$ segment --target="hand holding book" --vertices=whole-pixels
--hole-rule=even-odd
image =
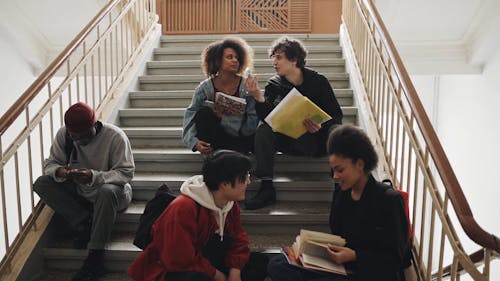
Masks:
[[[331,116],[325,112],[306,97],[301,94],[297,89],[293,88],[285,97],[268,115],[264,120],[272,127],[273,131],[279,132],[293,138],[298,138],[308,131],[313,133],[320,129],[317,126],[326,121],[330,120]],[[307,119],[314,121],[307,125]]]
[[[346,270],[342,264],[344,262],[336,262],[336,260],[332,258],[331,253],[338,253],[330,249],[330,245],[336,245],[340,248],[349,249],[342,246],[345,245],[345,240],[339,236],[315,231],[306,230],[302,229],[299,236],[297,236],[296,240],[291,247],[285,247],[283,251],[289,263],[306,269],[329,272],[347,276]],[[344,255],[345,251],[341,251],[340,255]]]

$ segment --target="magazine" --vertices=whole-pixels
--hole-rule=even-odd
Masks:
[[[285,97],[268,115],[265,119],[265,122],[269,124],[275,132],[279,132],[292,138],[297,139],[308,131],[303,123],[304,120],[308,118],[320,124],[329,120],[332,119],[330,115],[325,112],[314,103],[304,96],[294,87]]]
[[[225,94],[221,92],[215,92],[215,111],[219,112],[224,115],[240,115],[244,113],[246,109],[246,99],[238,97]]]

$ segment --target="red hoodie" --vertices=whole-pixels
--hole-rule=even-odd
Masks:
[[[136,281],[168,280],[168,272],[185,272],[190,271],[201,272],[213,278],[216,270],[202,254],[202,249],[207,240],[216,232],[218,232],[219,227],[213,211],[202,206],[198,207],[193,199],[185,195],[180,195],[165,210],[152,227],[153,240],[129,268],[128,275]],[[239,206],[235,203],[227,215],[224,226],[223,235],[232,237],[232,244],[226,260],[226,265],[230,268],[242,269],[248,261],[250,253],[248,237],[241,224]]]

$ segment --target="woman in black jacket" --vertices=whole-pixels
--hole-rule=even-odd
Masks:
[[[324,280],[399,281],[404,280],[403,269],[409,266],[410,260],[409,236],[408,223],[405,213],[404,201],[400,194],[389,186],[375,180],[371,173],[375,169],[378,159],[370,140],[362,130],[350,125],[344,125],[335,129],[328,138],[327,148],[335,186],[330,215],[330,224],[331,232],[346,239],[347,243],[344,247],[330,245],[327,251],[331,259],[336,263],[343,264],[350,273],[347,277],[329,273],[305,270],[288,264],[284,257],[279,257],[271,261],[269,265],[269,274],[274,281],[285,280]]]

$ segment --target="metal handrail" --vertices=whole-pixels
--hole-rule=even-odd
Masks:
[[[0,263],[0,279],[12,269],[11,262],[28,233],[37,227],[36,222],[44,205],[34,197],[32,186],[35,177],[43,173],[43,160],[50,146],[51,140],[54,136],[54,125],[62,125],[63,112],[75,101],[83,101],[92,106],[100,118],[107,117],[105,110],[117,102],[117,97],[123,93],[122,89],[128,82],[129,73],[148,42],[152,42],[153,34],[159,30],[155,0],[110,0],[42,73],[7,111],[0,119],[0,196],[2,208],[2,226],[3,238],[0,242],[0,249],[5,251]],[[7,196],[11,196],[14,191],[16,200],[10,200],[11,207],[7,206]],[[29,177],[20,176],[21,167],[29,173]],[[31,198],[30,206],[27,204],[23,197]],[[48,122],[50,134],[45,128]],[[25,157],[28,161],[22,162]]]
[[[380,33],[384,35],[381,39],[384,45],[387,46],[388,55],[393,63],[395,73],[401,82],[403,91],[411,105],[411,110],[419,127],[421,128],[424,139],[429,148],[430,156],[434,159],[436,167],[443,181],[445,188],[462,227],[467,235],[478,244],[486,248],[500,252],[500,239],[496,236],[483,230],[475,220],[467,200],[450,163],[433,127],[420,100],[406,69],[403,64],[398,52],[379,14],[371,0],[365,0],[364,2],[366,9]]]
[[[371,0],[343,0],[343,29],[346,35],[347,54],[353,58],[353,66],[352,73],[360,78],[352,81],[360,81],[359,91],[355,92],[358,97],[357,101],[367,114],[365,120],[367,131],[376,144],[381,160],[380,175],[390,177],[396,185],[410,194],[410,219],[414,227],[413,250],[415,266],[419,280],[431,280],[435,277],[439,280],[450,274],[452,280],[461,274],[468,274],[475,280],[489,280],[489,266],[491,259],[497,257],[500,250],[499,238],[478,225],[473,216],[465,196],[398,53],[382,20]],[[477,259],[481,254],[468,255],[460,241],[467,237],[481,246],[482,260],[484,267],[479,266]],[[461,237],[457,233],[452,218],[454,214],[466,236]],[[449,262],[450,266],[443,266]]]

